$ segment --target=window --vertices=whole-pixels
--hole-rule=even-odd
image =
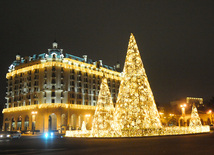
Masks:
[[[69,96],[71,96],[71,98],[75,98],[75,95],[73,93]]]
[[[34,84],[36,86],[38,86],[38,81],[35,81]]]
[[[54,97],[55,97],[55,93],[56,92],[52,91],[51,96]]]
[[[52,84],[55,84],[56,83],[55,79],[52,79]]]
[[[85,84],[84,87],[87,88],[88,88],[88,84]]]
[[[88,90],[86,89],[84,89],[84,93],[88,93]]]
[[[76,76],[72,75],[71,74],[70,79],[74,79],[73,80],[76,78],[74,77]]]
[[[55,71],[56,69],[54,65],[52,68],[52,71]]]
[[[88,82],[88,79],[86,78],[84,78],[84,82]]]
[[[35,69],[35,73],[39,73],[39,69]]]
[[[71,85],[74,86],[74,81],[73,82],[72,80]]]
[[[82,95],[80,94],[78,94],[78,98],[76,99],[82,99]]]
[[[38,104],[38,101],[36,100],[35,99],[34,104]]]
[[[81,89],[79,88],[77,88],[77,92],[81,92]]]
[[[74,72],[73,68],[71,71],[70,69],[70,73],[74,73]]]

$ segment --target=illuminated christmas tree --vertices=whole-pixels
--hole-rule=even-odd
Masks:
[[[100,85],[100,90],[97,103],[96,110],[94,116],[94,118],[92,124],[92,131],[91,135],[94,137],[102,137],[113,136],[114,132],[114,131],[112,128],[113,121],[113,116],[114,108],[110,92],[108,87],[107,80],[105,77],[102,80],[101,87]]]
[[[188,126],[193,127],[201,127],[202,125],[200,118],[198,114],[197,108],[196,108],[195,104],[193,104],[192,109],[191,117],[190,121],[190,125]]]
[[[117,131],[122,130],[134,131],[147,128],[161,128],[162,126],[157,108],[155,103],[153,94],[143,65],[136,41],[133,34],[131,34],[129,42],[127,54],[123,71],[123,74],[121,82],[118,96],[116,105],[115,116],[115,128]]]

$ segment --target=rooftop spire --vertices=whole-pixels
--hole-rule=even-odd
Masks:
[[[56,41],[56,39],[55,39],[52,45],[53,45],[53,48],[56,49],[58,48],[58,43]]]

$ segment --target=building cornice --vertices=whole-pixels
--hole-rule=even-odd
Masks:
[[[2,113],[18,112],[20,111],[37,110],[43,109],[58,108],[74,109],[89,110],[95,110],[96,108],[96,106],[84,105],[71,104],[59,103],[43,103],[45,104],[33,105],[23,106],[19,107],[7,108],[3,109]]]
[[[34,70],[34,69],[38,69],[46,67],[55,66],[57,66],[72,69],[78,70],[84,72],[91,74],[100,75],[98,76],[103,76],[104,73],[107,78],[109,78],[119,80],[121,79],[121,73],[107,69],[103,67],[101,67],[97,68],[95,65],[86,63],[71,59],[67,58],[66,58],[62,61],[64,62],[53,62],[55,61],[47,62],[42,62],[42,60],[40,64],[37,64],[23,68],[15,70],[11,72],[7,73],[6,78],[9,79],[10,77],[20,73],[22,73]]]

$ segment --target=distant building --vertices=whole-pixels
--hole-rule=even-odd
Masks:
[[[170,103],[172,107],[171,111],[175,114],[180,115],[179,119],[178,117],[177,120],[178,124],[181,126],[188,126],[190,121],[192,109],[192,104],[194,103],[198,109],[199,116],[201,119],[202,125],[208,125],[213,124],[213,117],[214,117],[212,112],[208,113],[203,107],[204,107],[203,98],[190,97],[186,97],[186,98],[175,101],[170,102]],[[180,106],[183,105],[186,104],[186,105],[183,109],[185,111],[182,111],[182,107]],[[203,110],[200,110],[201,109]]]
[[[59,130],[63,132],[67,129],[81,129],[82,122],[85,121],[88,129],[90,129],[101,82],[102,77],[104,76],[108,78],[108,83],[114,104],[116,101],[120,83],[120,72],[116,72],[120,69],[120,65],[117,63],[116,67],[107,66],[103,64],[102,60],[97,61],[93,61],[85,55],[82,58],[65,53],[63,53],[63,50],[58,48],[58,44],[54,41],[52,49],[48,49],[47,53],[25,57],[21,57],[21,55],[16,55],[16,60],[10,65],[9,70],[6,76],[7,80],[7,87],[5,108],[3,110],[4,117],[3,124],[3,130],[40,130],[40,132],[51,130]]]
[[[194,103],[197,107],[201,107],[204,106],[203,102],[203,98],[187,97],[186,99],[186,103],[189,104],[193,105],[192,104]]]
[[[187,104],[187,106],[192,106],[193,103],[195,103],[196,107],[203,107],[204,106],[203,99],[204,98],[189,97],[188,97],[178,100],[170,102],[171,106],[175,108],[175,107],[178,108],[179,108],[181,104]]]

